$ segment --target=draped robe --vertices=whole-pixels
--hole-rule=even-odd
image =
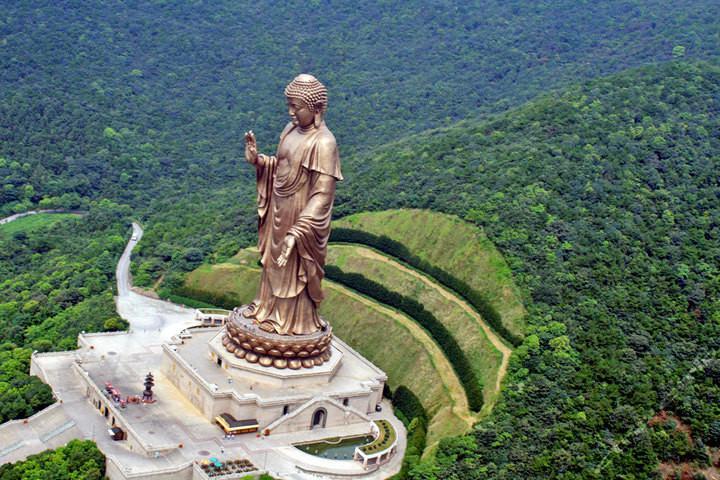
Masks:
[[[342,180],[338,151],[334,137],[323,121],[320,126],[305,132],[291,123],[282,131],[276,157],[263,156],[256,164],[258,213],[259,217],[258,242],[263,270],[258,296],[244,313],[246,317],[254,318],[263,327],[271,326],[278,334],[297,335],[313,333],[325,327],[316,310],[324,297],[321,288],[330,229],[330,223],[336,181]],[[286,235],[294,235],[296,242],[285,266],[279,267],[276,261],[281,254]],[[292,142],[287,141],[292,132]]]

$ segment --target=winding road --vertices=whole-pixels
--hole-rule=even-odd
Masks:
[[[130,332],[134,341],[139,341],[141,345],[159,344],[169,339],[185,328],[197,325],[195,309],[186,308],[172,303],[147,297],[132,291],[132,280],[130,274],[130,263],[132,251],[143,236],[143,229],[138,223],[132,222],[133,233],[116,267],[117,290],[116,307],[118,314],[130,324]],[[43,213],[84,213],[57,209],[59,210],[35,210],[16,214],[0,219],[0,224],[8,223],[27,216]]]
[[[188,308],[165,301],[144,296],[132,291],[132,283],[129,270],[132,251],[143,235],[143,228],[133,221],[133,233],[116,267],[117,290],[116,305],[118,314],[130,324],[130,331],[134,340],[144,345],[159,344],[168,340],[185,328],[198,324],[195,309]]]
[[[131,289],[131,281],[129,273],[130,262],[132,250],[142,237],[144,232],[140,225],[134,222],[132,223],[133,233],[131,238],[127,244],[125,249],[116,266],[116,276],[118,295],[119,297],[127,296]]]

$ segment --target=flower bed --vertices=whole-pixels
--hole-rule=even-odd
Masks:
[[[256,471],[257,469],[248,459],[236,459],[234,460],[229,460],[225,462],[219,467],[213,464],[201,464],[200,466],[204,473],[210,478],[236,474],[246,473]]]
[[[379,431],[378,437],[372,442],[359,448],[365,455],[372,455],[383,451],[391,447],[394,443],[396,439],[396,432],[388,420],[376,420],[374,422]]]

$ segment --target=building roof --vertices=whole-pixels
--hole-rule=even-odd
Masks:
[[[222,413],[215,419],[218,420],[221,418],[224,422],[220,423],[226,423],[228,428],[256,427],[260,427],[259,426],[257,419],[250,419],[238,420],[234,418],[231,414],[227,413]]]

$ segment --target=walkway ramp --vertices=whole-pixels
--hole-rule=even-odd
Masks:
[[[48,449],[54,449],[64,445],[73,439],[84,437],[74,421],[67,416],[61,404],[56,403],[39,412],[26,420],[19,420],[3,423],[0,427],[0,463],[6,463],[24,460],[27,456],[39,453]]]

